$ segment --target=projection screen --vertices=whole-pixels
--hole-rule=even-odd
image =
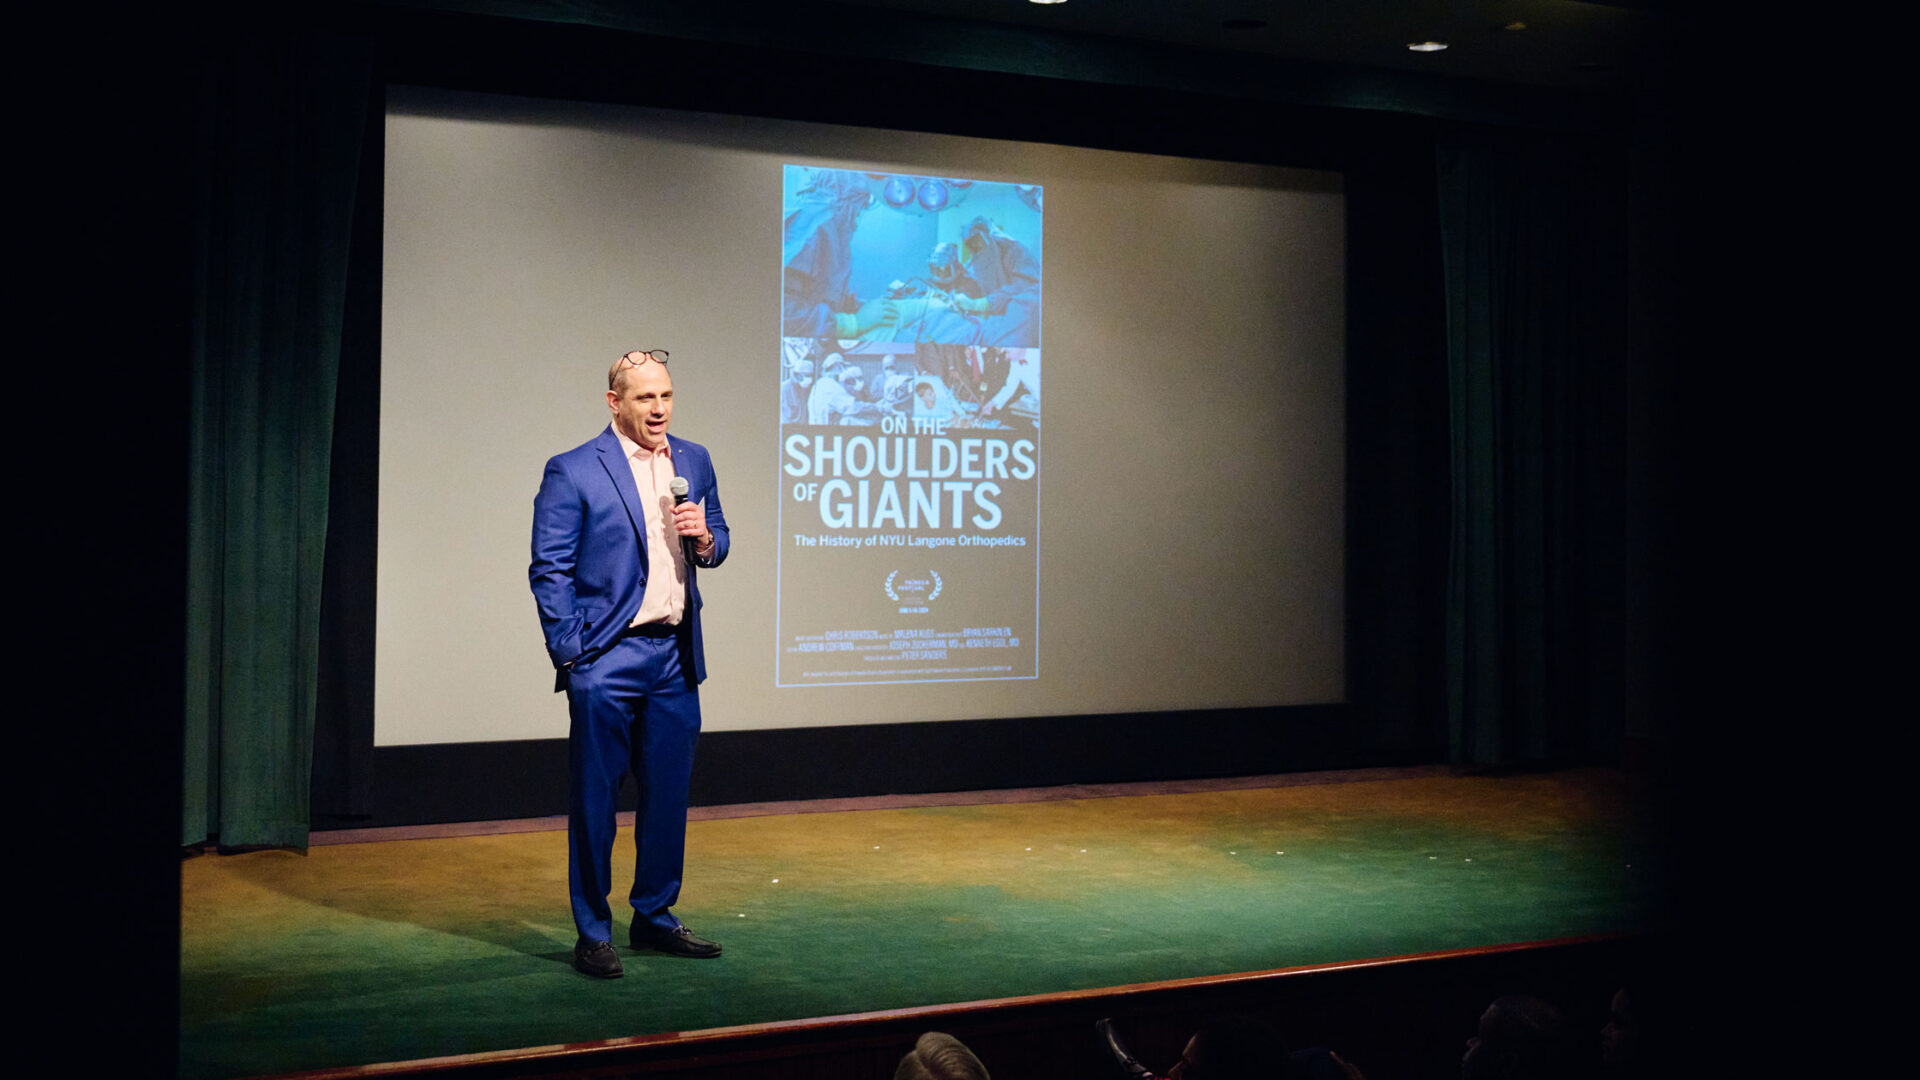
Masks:
[[[394,87],[386,129],[375,717],[378,746],[566,737],[567,725],[527,582],[532,502],[547,458],[593,439],[607,427],[606,368],[628,349],[668,349],[676,401],[671,431],[711,451],[732,547],[725,565],[699,573],[709,678],[702,690],[705,728],[715,730],[1329,703],[1344,700],[1344,202],[1337,174],[1036,144]]]

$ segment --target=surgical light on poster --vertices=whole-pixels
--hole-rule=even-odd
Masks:
[[[778,352],[780,528],[776,684],[786,686],[1032,678],[1038,675],[1038,578],[1044,191],[1037,185],[787,164],[783,176],[781,335]]]

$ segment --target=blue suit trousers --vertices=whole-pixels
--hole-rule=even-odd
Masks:
[[[684,863],[686,813],[693,757],[701,722],[698,694],[683,670],[679,637],[635,635],[620,638],[610,650],[566,672],[570,717],[569,879],[573,917],[581,940],[611,940],[611,855],[616,833],[617,798],[625,775],[631,769],[639,785],[635,830],[636,866],[630,897],[635,925],[667,930],[679,925],[669,910],[679,895]]]

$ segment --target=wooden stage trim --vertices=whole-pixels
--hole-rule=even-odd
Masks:
[[[1100,784],[1074,784],[1048,787],[873,796],[782,802],[743,803],[689,808],[689,821],[887,809],[1010,804],[1306,786],[1455,775],[1458,769],[1442,766],[1388,767],[1204,779]],[[565,830],[568,822],[564,814],[522,819],[316,831],[310,834],[309,845],[316,846],[481,835],[496,835]],[[620,826],[632,827],[633,811],[618,814]]]
[[[940,1022],[963,1017],[974,1023],[1041,1013],[1099,1005],[1101,1012],[1149,998],[1231,988],[1245,990],[1286,980],[1368,970],[1390,969],[1623,942],[1634,935],[1599,934],[1116,986],[678,1032],[667,1032],[577,1043],[278,1074],[272,1080],[343,1080],[373,1077],[495,1077],[561,1075],[576,1077],[614,1076],[669,1071],[698,1061],[704,1065],[786,1056],[819,1046],[910,1045],[913,1035],[940,1027]],[[902,1044],[902,1029],[912,1030]]]

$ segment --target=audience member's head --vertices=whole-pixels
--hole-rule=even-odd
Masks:
[[[1230,1015],[1207,1021],[1198,1028],[1187,1044],[1180,1059],[1169,1072],[1169,1080],[1275,1080],[1289,1072],[1288,1049],[1279,1034],[1267,1024],[1248,1016]]]
[[[1461,1064],[1461,1080],[1528,1080],[1566,1077],[1579,1060],[1578,1045],[1563,1014],[1551,1004],[1533,997],[1512,994],[1495,1000],[1481,1016],[1476,1035],[1469,1039]]]
[[[1665,1041],[1668,1031],[1657,982],[1632,982],[1618,990],[1612,997],[1608,1023],[1600,1030],[1601,1063],[1609,1075],[1631,1077],[1659,1075],[1669,1068],[1669,1047]]]
[[[903,1057],[896,1069],[893,1080],[989,1080],[989,1074],[977,1057],[955,1037],[942,1032],[927,1032],[919,1037],[913,1050]]]

